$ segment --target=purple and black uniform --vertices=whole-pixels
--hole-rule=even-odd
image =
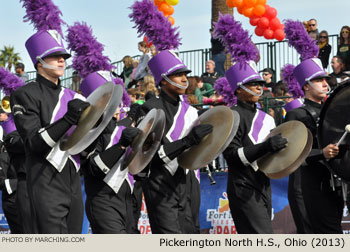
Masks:
[[[234,138],[228,147],[224,152],[224,156],[227,162],[229,167],[227,185],[227,190],[231,214],[235,224],[238,233],[273,233],[271,218],[272,213],[270,179],[264,173],[260,171],[256,161],[248,159],[250,147],[262,143],[270,132],[275,126],[274,119],[266,113],[238,100],[237,105],[231,108],[240,114],[240,121],[238,130]]]
[[[54,140],[53,133],[49,131],[50,125],[52,125],[63,117],[67,111],[67,103],[74,98],[85,99],[80,95],[71,90],[61,87],[60,82],[56,84],[46,79],[38,74],[36,81],[30,83],[22,87],[11,94],[11,107],[18,132],[24,142],[25,156],[25,167],[27,167],[27,178],[28,193],[30,199],[34,232],[45,233],[81,233],[83,217],[83,204],[79,169],[80,165],[79,156],[72,156],[67,152],[59,150],[59,142]]]

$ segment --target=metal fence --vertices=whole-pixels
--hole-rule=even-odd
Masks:
[[[260,53],[260,60],[257,65],[259,71],[265,68],[272,68],[275,72],[274,81],[279,80],[280,78],[280,69],[286,64],[291,64],[296,65],[300,62],[299,55],[294,48],[288,46],[287,40],[283,41],[256,43],[256,45]],[[199,49],[179,52],[180,57],[192,72],[191,76],[199,76],[205,72],[205,62],[211,58],[211,49],[207,48],[208,49]],[[329,44],[333,47],[330,56],[330,60],[337,52],[337,48],[339,36],[337,35],[329,35]],[[71,82],[72,68],[68,66],[62,78],[62,85],[68,88]],[[122,60],[111,63],[116,67],[115,71],[120,75],[123,70],[123,65]],[[34,79],[36,75],[35,71],[28,72],[30,80]],[[134,60],[140,58],[140,54],[132,57]],[[326,71],[332,72],[330,63]]]

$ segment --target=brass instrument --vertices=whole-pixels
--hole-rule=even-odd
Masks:
[[[1,101],[1,108],[7,113],[11,113],[10,102],[10,96],[5,96]]]

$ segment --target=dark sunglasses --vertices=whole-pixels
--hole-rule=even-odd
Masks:
[[[328,38],[328,36],[320,36],[320,38]]]
[[[343,31],[340,33],[349,33],[349,31]]]
[[[271,73],[263,73],[264,76],[266,76],[270,74]]]
[[[316,24],[309,24],[309,27],[314,26],[316,26]]]

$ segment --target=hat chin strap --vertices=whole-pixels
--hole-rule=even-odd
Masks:
[[[186,86],[183,86],[179,84],[174,82],[168,78],[165,74],[161,74],[162,78],[164,79],[171,84],[176,87],[182,89],[187,89],[189,85],[188,79],[186,82]]]
[[[256,93],[253,91],[249,89],[243,85],[239,85],[239,87],[240,87],[247,92],[252,95],[255,96],[259,97],[263,95],[263,88],[260,93],[261,94]]]
[[[42,59],[43,58],[37,57],[37,59],[43,66],[43,68],[55,70],[65,70],[65,67],[57,67],[49,64]]]
[[[319,88],[313,84],[310,80],[307,80],[307,83],[314,89],[321,93],[325,94],[329,94],[331,90],[330,86],[328,85],[327,84],[328,91],[324,91]]]

